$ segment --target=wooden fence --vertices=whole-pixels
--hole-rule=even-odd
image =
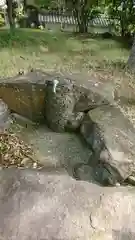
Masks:
[[[40,24],[45,24],[49,23],[54,24],[61,24],[61,23],[69,25],[76,25],[77,23],[76,19],[73,16],[69,15],[55,14],[50,13],[52,14],[39,14],[38,17]],[[93,19],[90,19],[89,22],[89,26],[96,26],[103,27],[107,27],[111,26],[114,20],[106,17],[104,17],[100,16],[102,17],[97,17]]]

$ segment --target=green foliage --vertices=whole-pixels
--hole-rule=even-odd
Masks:
[[[23,16],[24,18],[24,11],[23,4],[19,4],[15,9],[14,7],[14,14],[17,19],[17,21],[21,19]]]
[[[110,17],[110,18],[114,19],[113,24],[114,27],[117,33],[123,36],[130,35],[128,34],[133,35],[135,30],[135,9],[133,6],[133,1],[129,0],[123,1],[123,7],[122,4],[122,0],[102,0],[98,1],[92,0],[84,0],[86,1],[80,0],[33,0],[33,4],[40,8],[43,8],[49,10],[53,10],[60,11],[64,9],[65,11],[68,10],[73,13],[77,20],[78,26],[80,32],[87,32],[89,19],[92,19],[102,14],[106,17]],[[23,17],[23,10],[21,9],[16,9],[16,13],[17,19],[19,19]]]
[[[55,9],[56,10],[65,8],[65,1],[63,0],[35,0],[35,4],[38,6],[43,8],[49,10]]]
[[[89,18],[92,19],[100,15],[101,14],[103,14],[103,9],[99,6],[94,6],[90,9]]]
[[[47,1],[43,0],[35,0],[35,4],[40,7],[42,7],[46,9],[48,9],[49,5],[50,7],[51,1],[52,0],[45,0]]]
[[[5,25],[5,21],[3,15],[2,11],[1,13],[0,11],[0,27],[1,27]]]
[[[94,14],[95,16],[99,11],[99,9],[97,8],[94,9],[95,6],[97,6],[97,1],[93,0],[84,0],[86,1],[80,0],[66,0],[65,3],[67,7],[73,11],[74,16],[77,20],[78,28],[80,33],[86,33],[88,30],[88,26],[89,18],[93,18]]]
[[[107,12],[108,16],[112,18],[117,19],[119,20],[119,24],[114,21],[114,26],[115,26],[117,31],[123,36],[125,36],[131,34],[131,36],[134,32],[135,28],[135,9],[133,3],[134,2],[130,0],[124,1],[123,0],[123,5],[121,0],[112,1],[114,0],[109,0],[107,1],[106,2],[106,6],[105,11]]]

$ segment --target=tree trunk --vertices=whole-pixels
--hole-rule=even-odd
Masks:
[[[23,6],[25,12],[26,11],[27,5],[27,0],[24,0],[23,2]]]
[[[135,38],[134,36],[134,40],[130,55],[127,63],[127,67],[131,70],[135,72]]]
[[[7,9],[4,9],[4,18],[5,24],[7,28],[9,27],[9,23],[7,13]]]
[[[81,16],[82,17],[78,18],[77,22],[78,20],[79,33],[87,33],[88,31],[88,21],[87,12],[83,11],[81,14]]]
[[[122,38],[123,37],[125,37],[127,28],[127,23],[126,25],[127,20],[126,15],[126,10],[127,4],[126,6],[126,1],[123,1],[122,12],[121,10],[120,19],[121,33]]]
[[[87,6],[88,4],[88,0],[83,0],[85,1],[73,1],[73,3],[74,11],[73,11],[75,19],[77,20],[78,27],[79,29],[79,33],[87,33],[88,31],[88,22],[89,14],[89,10]]]
[[[8,19],[11,31],[13,28],[14,30],[15,24],[13,16],[13,0],[6,0],[7,7],[7,11]]]
[[[83,24],[78,24],[79,28],[79,33],[87,33],[88,32],[88,28],[85,24],[81,23]]]

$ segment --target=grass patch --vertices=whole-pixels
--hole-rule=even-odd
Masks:
[[[12,35],[7,29],[0,29],[0,49],[1,53],[0,64],[0,77],[16,75],[21,68],[26,70],[32,67],[41,69],[47,71],[58,71],[62,70],[71,71],[75,70],[80,71],[80,70],[91,71],[105,70],[107,68],[112,69],[123,66],[126,62],[129,54],[129,49],[123,48],[120,42],[110,39],[94,38],[80,38],[73,35],[67,33],[36,30],[30,29],[17,29]]]

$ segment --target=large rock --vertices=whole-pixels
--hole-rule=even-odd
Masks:
[[[77,181],[59,171],[50,172],[44,171],[39,172],[30,170],[25,170],[5,169],[0,172],[0,224],[0,239],[28,240],[30,239],[35,240],[39,239],[50,240],[90,240],[114,240],[135,239],[135,200],[134,202],[135,194],[134,189],[121,187],[119,188],[105,188],[89,183],[81,181]]]
[[[85,117],[80,129],[81,133],[89,145],[93,152],[93,158],[90,162],[94,167],[95,174],[100,182],[115,184],[118,182],[122,183],[124,181],[131,175],[134,175],[135,171],[135,130],[130,122],[121,112],[117,107],[106,106],[102,106],[91,111]]]
[[[78,129],[82,121],[83,117],[83,113],[102,105],[108,105],[110,101],[103,96],[103,91],[101,94],[99,91],[96,87],[91,84],[90,88],[86,87],[88,86],[83,86],[79,84],[74,79],[74,81],[68,78],[60,77],[57,76],[56,81],[54,77],[52,82],[52,80],[48,81],[46,89],[46,96],[45,101],[46,99],[45,113],[46,119],[49,126],[52,130],[59,132],[64,132],[66,129],[74,131]]]
[[[0,80],[0,98],[2,98],[12,111],[17,113],[34,121],[42,121],[44,118],[44,112],[45,92],[45,86],[46,80],[50,80],[50,75],[41,72],[36,71],[28,73],[25,75],[17,76],[12,78]]]
[[[84,85],[79,84],[77,80],[73,79],[67,78],[56,73],[49,74],[39,71],[34,71],[23,75],[19,75],[15,77],[1,80],[0,85],[0,96],[8,105],[10,109],[14,112],[30,119],[35,122],[44,120],[45,116],[49,126],[55,131],[61,132],[67,129],[74,131],[78,129],[80,125],[82,118],[83,114],[80,112],[85,112],[104,104],[109,104],[108,97],[103,97],[106,96],[105,91],[101,91],[101,86],[93,81],[88,85]],[[55,87],[55,83],[58,79],[58,83],[56,87],[56,92],[54,91]],[[49,82],[51,84],[46,84]]]
[[[84,84],[84,86],[78,83],[77,79],[71,80],[70,78],[66,78],[55,73],[50,75],[40,71],[34,71],[23,75],[19,75],[15,77],[1,80],[0,85],[0,96],[8,105],[10,109],[14,112],[30,119],[35,122],[44,120],[44,116],[45,117],[50,128],[55,131],[62,132],[68,129],[74,131],[78,129],[81,123],[83,115],[83,112],[87,112],[91,109],[95,108],[102,105],[108,105],[110,101],[106,95],[104,90],[101,91],[101,86],[93,81],[87,85]],[[55,88],[55,84],[58,80],[58,84]]]
[[[3,133],[6,129],[7,131],[10,125],[10,114],[7,104],[5,102],[4,103],[2,99],[0,99],[0,133]]]
[[[68,121],[72,115],[75,102],[73,91],[73,86],[72,82],[69,81],[71,80],[64,80],[63,78],[61,82],[59,79],[55,87],[55,78],[54,81],[48,81],[46,88],[45,108],[45,114],[48,125],[53,131],[60,132],[64,132]]]

